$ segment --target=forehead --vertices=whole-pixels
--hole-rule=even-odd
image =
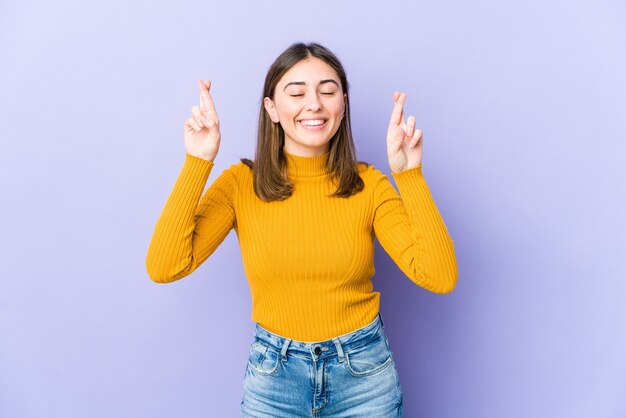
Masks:
[[[339,76],[333,68],[321,59],[314,57],[310,57],[297,63],[285,73],[278,83],[279,86],[283,86],[290,82],[305,82],[308,84],[317,84],[320,80],[329,79],[333,79],[340,83]]]

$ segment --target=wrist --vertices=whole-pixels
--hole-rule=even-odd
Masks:
[[[391,170],[392,174],[396,175],[399,174],[415,170],[420,171],[421,171],[422,165],[421,161],[419,164],[409,167],[408,167],[403,170],[397,171]]]
[[[214,162],[215,156],[202,155],[194,154],[187,152],[186,154],[192,157],[200,159],[207,161]]]

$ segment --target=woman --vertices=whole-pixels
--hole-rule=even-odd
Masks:
[[[265,80],[254,162],[245,158],[225,169],[202,195],[220,145],[220,122],[210,93],[211,81],[198,81],[200,101],[184,125],[185,162],[156,226],[146,259],[147,271],[154,282],[172,282],[190,274],[214,252],[232,229],[236,230],[252,298],[252,318],[256,323],[245,375],[241,409],[243,417],[367,416],[394,417],[402,415],[402,389],[379,311],[380,292],[374,292],[371,280],[373,273],[374,236],[409,279],[432,292],[448,293],[456,286],[457,268],[453,244],[422,174],[422,131],[415,128],[415,118],[402,116],[406,93],[394,92],[394,102],[387,134],[387,158],[401,197],[381,171],[357,160],[350,125],[348,83],[342,65],[333,53],[317,43],[291,45],[272,63]]]

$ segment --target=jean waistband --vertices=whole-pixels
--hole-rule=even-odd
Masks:
[[[338,355],[339,361],[343,361],[343,352],[362,346],[380,334],[384,334],[384,326],[382,318],[379,312],[374,320],[363,327],[349,333],[326,340],[317,342],[306,342],[295,340],[273,333],[256,323],[255,330],[255,338],[281,352],[282,359],[286,362],[288,353],[300,353],[301,355],[312,356],[315,360]]]

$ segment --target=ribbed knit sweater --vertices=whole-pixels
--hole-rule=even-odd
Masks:
[[[241,161],[224,170],[203,192],[214,163],[188,154],[172,191],[156,224],[146,259],[147,272],[152,280],[159,283],[173,282],[192,273],[215,251],[232,229],[236,231],[252,301],[252,320],[274,333],[297,341],[318,342],[351,332],[372,322],[379,311],[380,293],[373,290],[375,237],[404,274],[416,284],[432,292],[445,293],[452,291],[457,281],[457,266],[453,243],[422,174],[422,165],[392,175],[401,194],[391,185],[388,177],[372,165],[359,164],[359,174],[366,185],[362,191],[347,198],[327,196],[337,188],[330,180],[326,166],[328,153],[307,158],[286,153],[289,178],[294,182],[294,193],[283,201],[263,202],[253,191],[253,171]]]

